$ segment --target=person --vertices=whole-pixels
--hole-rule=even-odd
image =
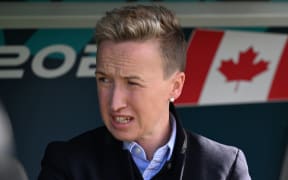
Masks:
[[[100,110],[105,126],[97,128],[64,142],[54,142],[49,144],[42,160],[42,167],[38,180],[81,180],[141,180],[189,180],[250,180],[247,164],[243,152],[237,148],[221,144],[207,138],[185,130],[182,125],[176,113],[173,103],[181,94],[185,78],[184,72],[185,68],[186,44],[184,36],[178,21],[173,12],[162,6],[156,5],[132,5],[110,10],[96,25],[97,60],[96,71],[97,88]]]
[[[22,164],[14,154],[15,149],[14,146],[14,139],[12,126],[10,122],[10,119],[2,103],[1,98],[0,100],[0,179],[3,180],[28,180],[28,178],[24,168]]]

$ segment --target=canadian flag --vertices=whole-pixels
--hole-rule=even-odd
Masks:
[[[184,88],[181,96],[176,102],[177,105],[202,105],[225,104],[246,103],[288,100],[288,40],[286,35],[279,34],[260,33],[233,31],[194,30],[187,52],[186,78]]]

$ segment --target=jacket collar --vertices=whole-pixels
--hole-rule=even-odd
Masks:
[[[169,109],[171,113],[172,113],[175,118],[176,122],[176,129],[177,127],[176,134],[176,140],[174,148],[172,157],[172,162],[174,158],[173,157],[178,156],[180,154],[184,154],[186,150],[188,142],[188,138],[185,130],[183,126],[181,121],[180,121],[179,117],[176,112],[176,109],[173,103],[170,103]]]

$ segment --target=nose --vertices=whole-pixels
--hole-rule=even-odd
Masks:
[[[114,84],[114,86],[113,86],[110,98],[110,104],[111,110],[115,112],[119,112],[120,111],[126,107],[127,107],[127,97],[125,89],[123,86]]]

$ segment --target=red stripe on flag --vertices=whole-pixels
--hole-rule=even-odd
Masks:
[[[278,66],[272,84],[268,98],[270,100],[281,100],[288,99],[288,40],[287,40]]]
[[[176,104],[180,105],[197,104],[207,76],[211,65],[215,55],[219,46],[224,33],[223,31],[218,31],[196,30],[193,34],[187,51],[186,78],[182,93],[182,95],[177,99]]]

